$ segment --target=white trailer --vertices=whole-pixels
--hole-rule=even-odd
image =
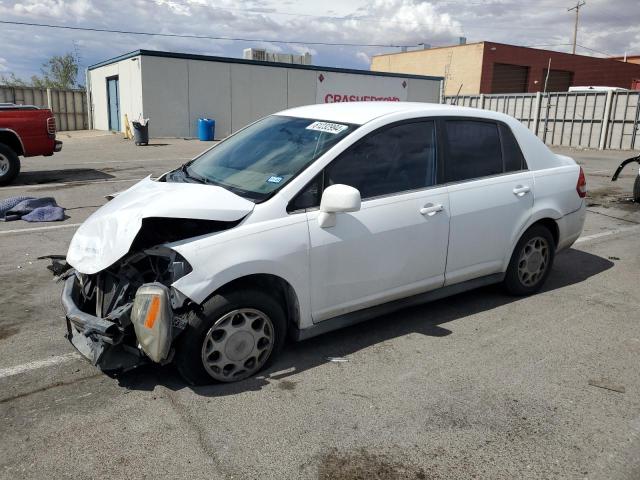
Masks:
[[[310,104],[350,101],[377,101],[384,100],[440,103],[442,93],[442,77],[434,77],[270,62],[145,50],[138,50],[88,67],[87,85],[90,121],[90,127],[99,130],[125,131],[124,116],[132,121],[142,116],[150,119],[149,129],[151,137],[197,137],[197,119],[205,117],[216,120],[216,138],[222,138],[263,116],[288,108]]]

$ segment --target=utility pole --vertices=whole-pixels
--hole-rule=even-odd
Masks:
[[[574,7],[568,9],[567,11],[570,11],[575,10],[575,20],[573,40],[573,47],[572,54],[574,54],[575,56],[576,50],[577,36],[579,16],[579,11],[581,7],[585,5],[585,3],[587,2],[578,0],[578,1]]]

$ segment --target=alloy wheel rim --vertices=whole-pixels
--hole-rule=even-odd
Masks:
[[[10,165],[8,158],[2,154],[0,154],[0,176],[4,176],[9,171]]]
[[[542,278],[548,267],[550,254],[548,241],[542,237],[534,237],[527,242],[521,251],[518,266],[518,276],[521,283],[525,286],[532,286],[538,283]]]
[[[262,368],[268,359],[273,349],[274,343],[274,330],[272,321],[266,314],[258,310],[249,308],[243,308],[229,312],[216,321],[207,333],[203,342],[201,353],[202,362],[205,369],[210,376],[216,380],[226,382],[241,380],[250,376]]]

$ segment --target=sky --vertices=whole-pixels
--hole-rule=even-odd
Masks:
[[[455,44],[462,35],[470,42],[486,40],[570,52],[575,15],[566,10],[576,4],[572,1],[464,0],[321,0],[256,0],[250,1],[214,0],[40,0],[15,1],[0,0],[0,20],[80,27],[160,33],[216,36],[253,39],[249,42],[239,41],[174,38],[95,32],[89,32],[0,24],[0,75],[12,73],[25,79],[40,72],[40,67],[49,57],[70,52],[77,56],[82,69],[90,65],[140,48],[235,57],[241,57],[243,48],[256,47],[286,53],[311,52],[314,65],[369,69],[371,55],[399,51],[389,47],[306,45],[302,42],[316,42],[387,45],[409,45],[428,44],[434,47]],[[602,57],[613,55],[640,55],[640,5],[637,0],[587,0],[580,12],[577,53]],[[295,43],[283,44],[278,41],[291,41]]]

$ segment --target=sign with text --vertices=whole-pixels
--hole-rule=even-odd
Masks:
[[[322,72],[317,75],[316,103],[332,103],[366,101],[407,101],[407,80],[400,77],[390,77],[349,74],[330,72]]]

